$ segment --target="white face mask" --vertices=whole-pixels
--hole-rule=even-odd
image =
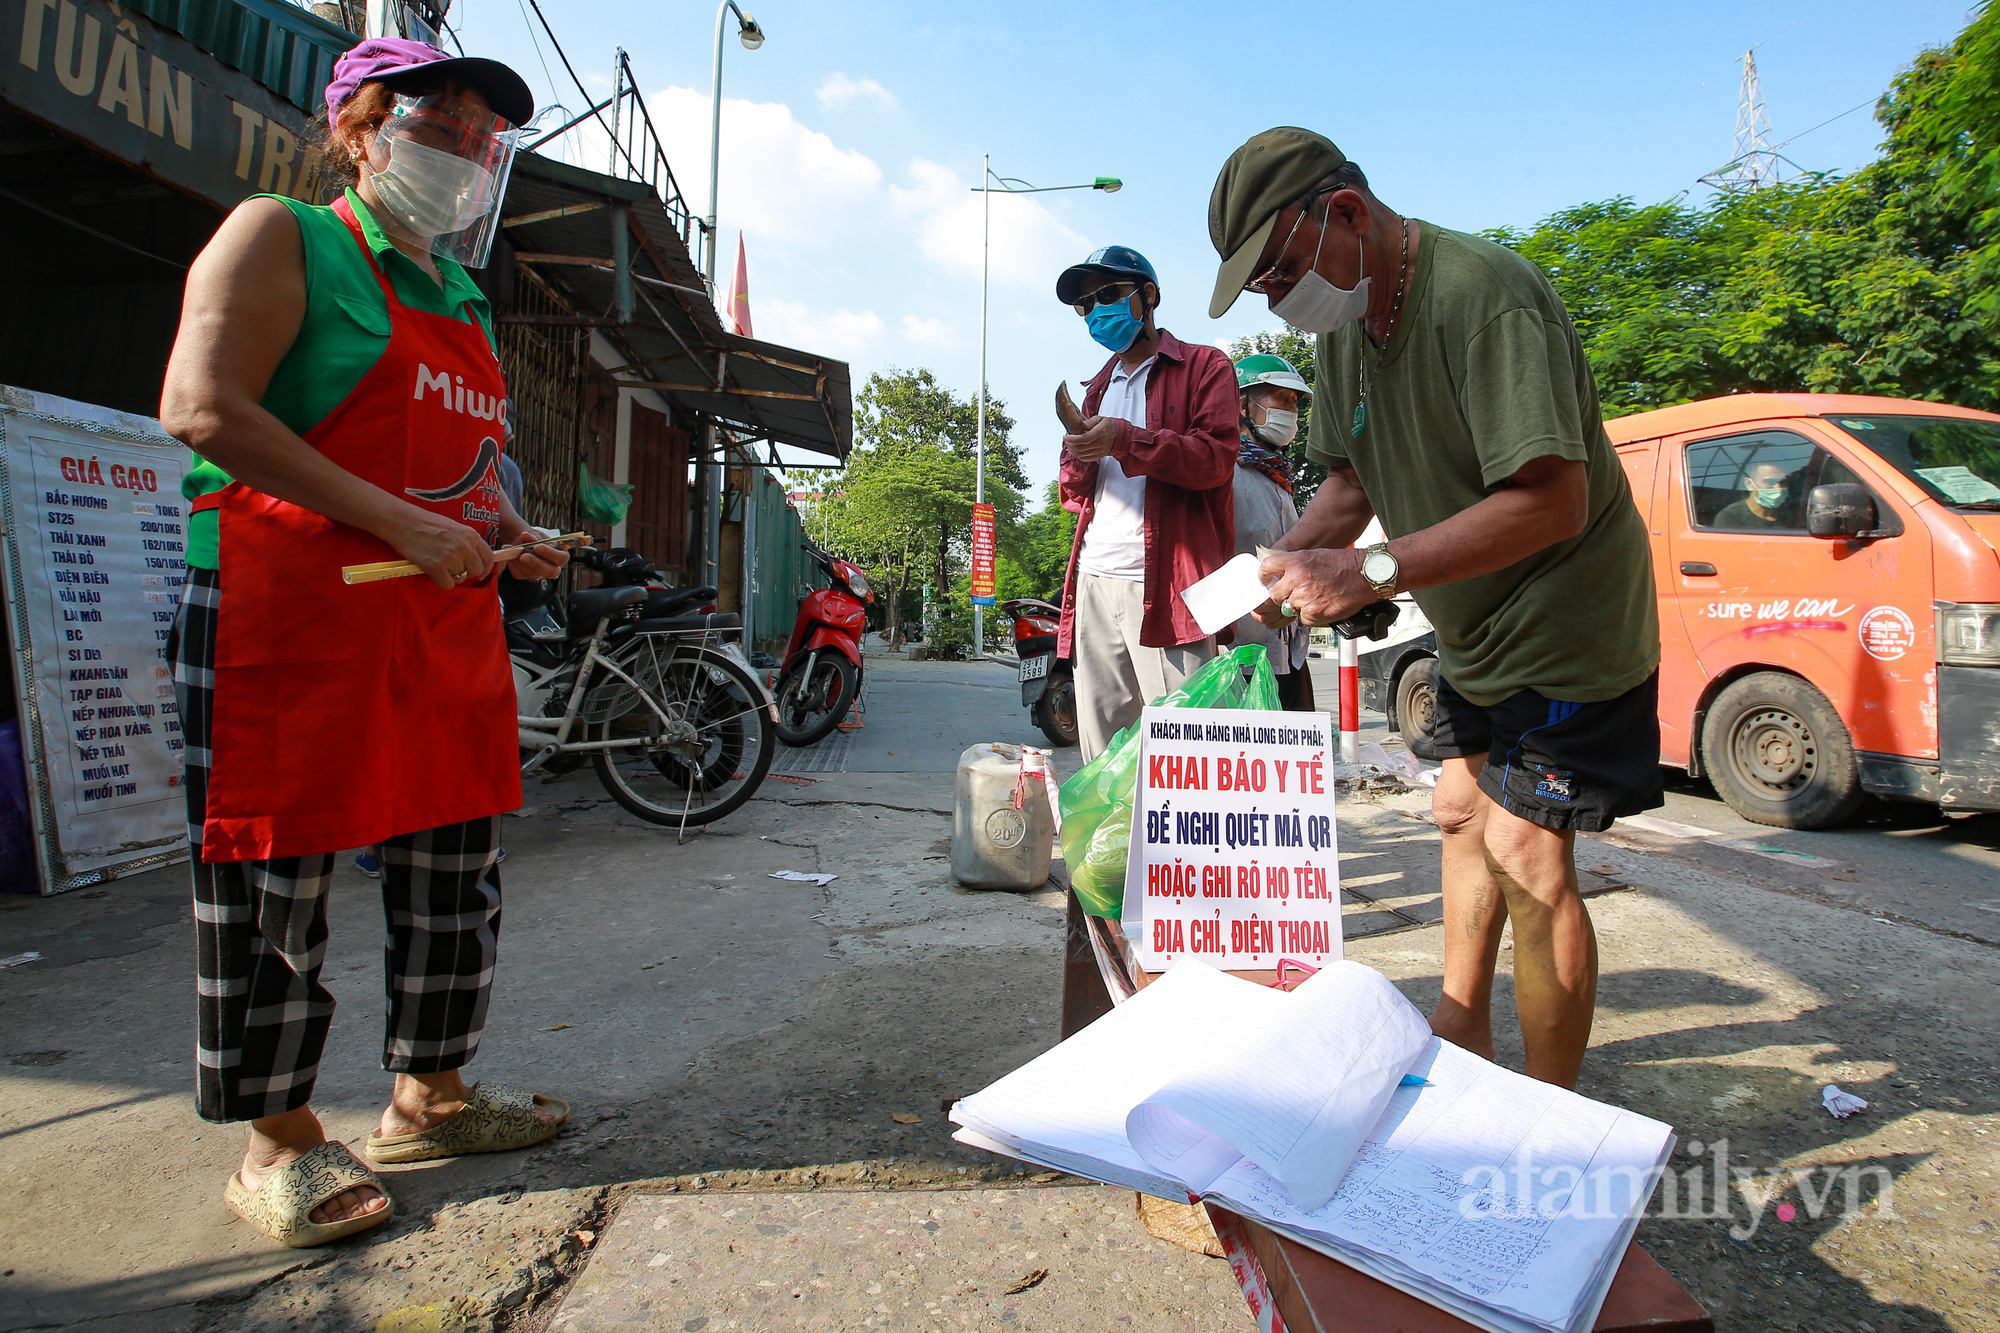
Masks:
[[[1340,289],[1319,274],[1316,267],[1326,234],[1322,226],[1312,265],[1284,297],[1271,307],[1272,312],[1300,331],[1310,334],[1327,334],[1363,317],[1368,307],[1371,278],[1365,275],[1365,246],[1360,249],[1363,275],[1352,289]]]
[[[480,164],[442,150],[416,143],[400,134],[388,140],[389,164],[372,175],[376,193],[390,213],[418,237],[429,238],[459,231],[485,214],[492,205],[493,174]]]
[[[1273,449],[1282,449],[1288,446],[1297,434],[1298,412],[1271,408],[1264,408],[1265,423],[1253,426],[1253,434],[1260,442]]]

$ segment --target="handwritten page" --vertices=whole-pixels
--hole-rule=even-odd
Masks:
[[[1269,598],[1259,574],[1260,559],[1256,555],[1246,553],[1236,555],[1219,569],[1183,590],[1180,595],[1204,635],[1214,634],[1264,604]]]
[[[1247,1160],[1212,1183],[1212,1197],[1344,1259],[1365,1258],[1370,1272],[1421,1294],[1445,1292],[1549,1330],[1587,1328],[1674,1139],[1669,1126],[1515,1074],[1435,1039],[1412,1068],[1429,1086],[1398,1088],[1329,1202],[1317,1209],[1301,1209],[1278,1180]]]
[[[1380,971],[1345,960],[1322,969],[1294,991],[1277,1021],[1236,1034],[1226,1051],[1208,1052],[1135,1106],[1126,1124],[1128,1139],[1141,1158],[1202,1194],[1241,1157],[1276,1179],[1296,1206],[1310,1212],[1326,1203],[1389,1104],[1401,1078],[1433,1039],[1426,1021]]]

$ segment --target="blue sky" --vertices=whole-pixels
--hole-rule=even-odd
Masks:
[[[1948,42],[1967,19],[1965,0],[1628,4],[1059,4],[1028,0],[990,7],[757,0],[748,6],[769,35],[761,51],[726,40],[720,207],[724,268],[745,233],[756,335],[851,360],[856,388],[876,369],[924,366],[966,396],[977,387],[981,153],[1003,174],[1050,186],[1116,174],[1125,189],[994,199],[989,388],[1010,407],[1037,487],[1053,477],[1060,434],[1048,405],[1057,380],[1084,381],[1105,359],[1052,290],[1059,269],[1106,242],[1137,246],[1162,273],[1162,323],[1187,341],[1222,341],[1278,323],[1248,296],[1219,322],[1205,316],[1217,260],[1206,236],[1206,202],[1216,171],[1234,146],[1272,124],[1300,124],[1326,133],[1368,171],[1379,196],[1396,209],[1463,230],[1526,224],[1569,204],[1627,194],[1647,203],[1675,196],[1731,157],[1742,51],[1754,44],[1774,138],[1781,143],[1865,101],[1869,105],[1802,136],[1783,151],[1808,170],[1852,169],[1871,158],[1879,138],[1871,102],[1922,47]],[[689,203],[705,208],[714,9],[705,3],[542,0],[559,39],[597,97],[609,91],[613,49],[626,47]],[[507,60],[546,98],[584,105],[521,0],[458,0],[452,16],[466,51]]]

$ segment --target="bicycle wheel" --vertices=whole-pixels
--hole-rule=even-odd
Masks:
[[[775,727],[761,686],[732,656],[714,649],[662,640],[661,636],[639,636],[613,659],[631,680],[606,671],[587,696],[583,715],[588,739],[595,741],[641,739],[644,744],[594,751],[593,758],[601,783],[620,805],[643,820],[669,826],[700,825],[724,818],[750,799],[767,774],[775,751]]]

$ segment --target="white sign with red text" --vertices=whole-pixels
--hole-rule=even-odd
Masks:
[[[4,513],[5,600],[30,804],[45,893],[58,892],[186,858],[185,747],[166,648],[183,586],[188,514],[179,488],[190,454],[151,419],[0,385],[0,513]]]
[[[1223,970],[1273,969],[1284,959],[1322,967],[1343,957],[1330,719],[1327,713],[1147,707],[1140,723],[1140,753],[1125,894],[1127,921],[1138,925],[1141,966],[1159,971],[1181,957],[1194,957]]]

